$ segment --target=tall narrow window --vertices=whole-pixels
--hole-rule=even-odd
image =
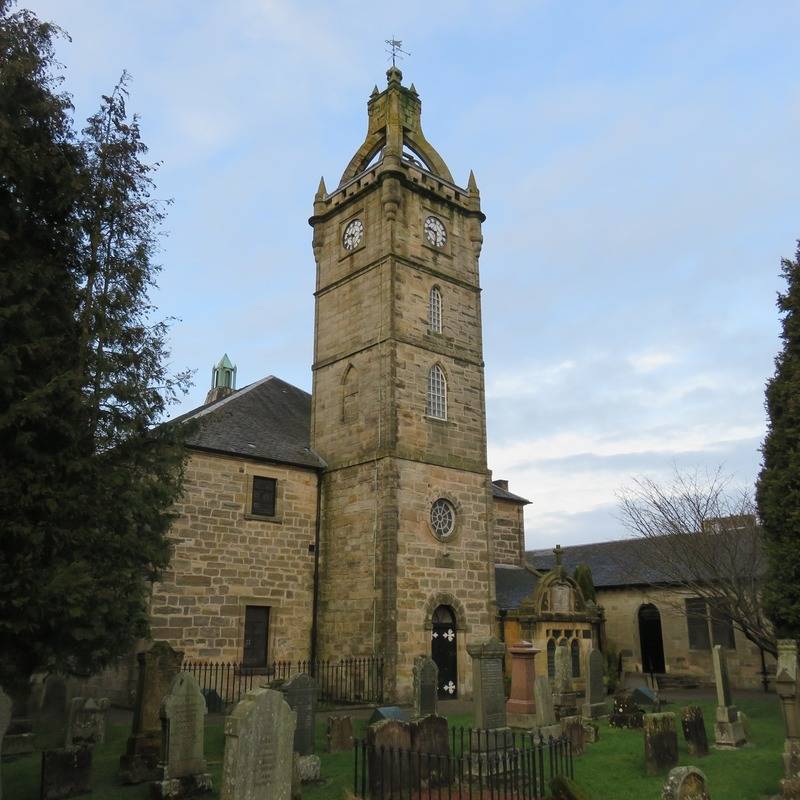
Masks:
[[[254,476],[253,479],[251,512],[253,515],[274,517],[276,513],[276,487],[277,483],[276,479],[258,476]]]
[[[573,639],[570,646],[571,655],[572,678],[580,678],[580,646],[577,639]]]
[[[551,680],[555,678],[555,655],[556,645],[554,639],[549,639],[547,643],[547,666],[548,676]]]
[[[429,331],[436,333],[442,333],[442,298],[439,288],[435,286],[430,289],[428,315]]]
[[[442,369],[437,363],[430,368],[428,380],[427,402],[426,415],[443,420],[447,418],[446,378]]]
[[[256,668],[267,667],[267,655],[269,620],[269,607],[261,606],[246,606],[245,615],[243,659],[244,666]]]
[[[707,617],[706,601],[702,598],[685,598],[685,608],[687,620],[689,647],[692,650],[709,650],[711,646]]]
[[[342,384],[342,421],[346,423],[354,422],[358,417],[358,407],[359,383],[357,370],[351,364],[347,369]]]

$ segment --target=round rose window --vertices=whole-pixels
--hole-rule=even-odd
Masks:
[[[440,498],[433,503],[431,509],[431,526],[435,534],[440,538],[448,538],[452,533],[455,526],[455,510],[452,504],[446,499]]]

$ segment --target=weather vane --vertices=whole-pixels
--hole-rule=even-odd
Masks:
[[[402,59],[403,55],[410,56],[410,53],[402,49],[402,40],[393,39],[385,40],[390,49],[386,51],[391,57],[393,67],[396,67],[396,59]]]

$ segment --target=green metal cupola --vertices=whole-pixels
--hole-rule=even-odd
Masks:
[[[212,384],[210,389],[206,398],[206,403],[214,402],[231,394],[236,390],[236,376],[237,370],[236,366],[232,363],[227,354],[224,354],[220,360],[212,369]]]

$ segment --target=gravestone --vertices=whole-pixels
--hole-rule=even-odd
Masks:
[[[643,727],[643,720],[644,712],[632,699],[628,693],[622,692],[616,694],[613,699],[612,712],[609,717],[609,723],[612,727],[621,728],[637,729]]]
[[[411,727],[409,723],[397,720],[382,720],[368,726],[366,736],[368,763],[368,778],[370,797],[386,800],[401,800],[417,782],[413,769],[400,769],[400,761],[408,761],[407,753],[411,751]],[[403,752],[398,756],[398,750]]]
[[[76,697],[70,700],[69,706],[67,728],[65,742],[65,747],[80,746],[92,746],[105,743],[106,734],[106,718],[109,705],[109,699],[105,698],[99,700]]]
[[[60,800],[90,792],[92,757],[92,749],[88,747],[71,747],[42,751],[40,800]]]
[[[571,743],[573,756],[578,756],[583,754],[585,750],[586,734],[582,718],[577,715],[568,717],[564,717],[560,720],[562,736],[566,737]]]
[[[296,716],[285,701],[281,692],[264,688],[258,688],[249,692],[235,707],[225,721],[225,740],[221,800],[290,800],[293,768],[293,744]]]
[[[3,753],[6,758],[33,753],[35,748],[35,736],[30,715],[30,685],[10,695],[12,705],[10,719],[2,745]]]
[[[678,762],[678,744],[675,713],[654,713],[644,715],[643,723],[645,768],[648,775],[657,775],[676,766]]]
[[[132,784],[157,780],[161,777],[158,766],[162,745],[162,734],[160,714],[161,702],[169,690],[175,675],[179,672],[183,658],[183,653],[172,649],[166,641],[157,641],[150,650],[137,655],[139,669],[132,732],[127,742],[126,753],[120,757],[120,778],[123,783]]]
[[[2,745],[5,734],[10,722],[13,703],[10,697],[0,687],[0,763],[2,760]],[[0,800],[2,797],[2,780],[0,776]]]
[[[720,749],[730,749],[742,746],[747,742],[743,726],[739,718],[738,709],[733,705],[727,668],[727,660],[725,650],[719,645],[715,645],[712,650],[717,699],[715,730],[715,746]]]
[[[589,652],[587,659],[587,675],[585,701],[582,707],[582,716],[587,719],[594,719],[603,716],[607,713],[606,700],[606,691],[604,683],[604,661],[602,653],[593,647]]]
[[[39,745],[48,748],[60,748],[67,738],[68,716],[66,680],[60,675],[53,673],[46,676],[43,686],[41,704],[36,714],[36,729]]]
[[[503,674],[503,661],[505,654],[505,645],[494,637],[482,642],[467,645],[467,651],[472,659],[475,727],[482,729],[505,728],[507,723]]]
[[[156,800],[188,797],[212,791],[212,779],[208,772],[204,755],[204,726],[207,709],[205,699],[194,677],[190,673],[182,672],[176,675],[161,705],[160,716],[162,727],[162,748],[159,766],[161,773],[160,779],[151,784],[151,799]]]
[[[392,719],[399,721],[408,721],[408,715],[405,710],[397,706],[390,706],[386,707],[376,707],[368,721],[368,725],[384,720]]]
[[[555,674],[553,696],[553,702],[557,717],[574,716],[577,712],[577,694],[573,691],[572,680],[572,662],[569,648],[564,642],[556,646],[555,657]]]
[[[410,722],[411,744],[411,750],[422,755],[416,761],[416,765],[421,771],[416,785],[441,786],[446,786],[450,784],[450,740],[447,721],[443,716],[431,715]]]
[[[681,721],[683,733],[689,754],[695,756],[707,756],[709,751],[704,719],[702,709],[698,706],[690,706],[683,708],[681,715]]]
[[[535,657],[540,651],[527,641],[521,641],[508,647],[512,660],[510,697],[506,704],[507,720],[509,725],[528,729],[534,726],[536,722],[536,706],[534,690],[535,678]]]
[[[711,800],[710,794],[708,790],[707,779],[703,772],[693,766],[681,766],[671,770],[662,790],[662,800]]]
[[[353,728],[351,716],[329,716],[327,720],[326,735],[328,752],[332,753],[344,751],[349,751],[353,749]]]
[[[534,691],[536,707],[536,717],[538,733],[546,739],[551,737],[556,738],[561,735],[561,726],[557,723],[553,702],[553,695],[549,681],[546,676],[537,676],[534,683]]]
[[[317,688],[315,681],[308,675],[303,672],[294,676],[280,687],[290,708],[296,712],[296,725],[294,739],[294,751],[301,756],[307,756],[313,754],[315,749],[315,723]]]
[[[414,658],[413,672],[414,717],[423,717],[436,714],[437,710],[438,684],[438,667],[435,661],[427,656],[421,655]]]
[[[656,711],[660,710],[660,701],[656,692],[648,686],[640,685],[632,689],[630,693],[631,698],[638,706],[652,706]]]

